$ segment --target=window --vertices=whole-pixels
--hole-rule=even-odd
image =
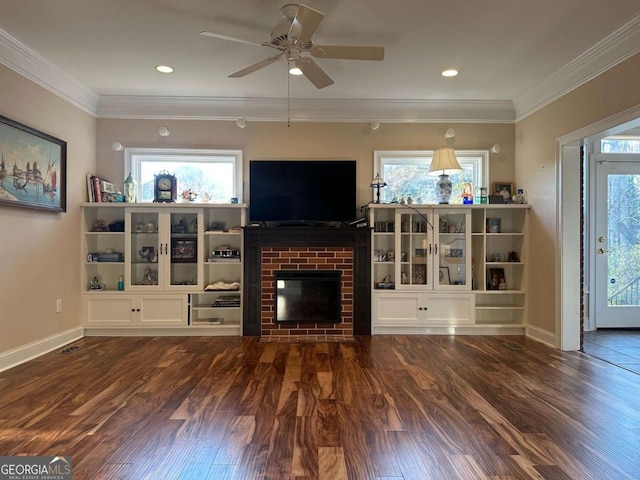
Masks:
[[[210,150],[125,148],[125,177],[130,171],[137,184],[137,197],[139,202],[153,202],[154,188],[153,184],[154,176],[162,171],[167,171],[177,176],[177,190],[179,199],[182,192],[190,189],[197,193],[199,199],[205,198],[210,203],[228,203],[233,196],[241,201],[242,197],[242,152],[235,150]]]
[[[427,175],[434,151],[375,151],[374,156],[374,174],[379,173],[388,185],[380,190],[381,202],[388,202],[411,196],[415,203],[432,204],[438,203],[435,197],[435,183],[438,179],[438,175]],[[489,151],[470,151],[461,150],[454,153],[464,171],[449,176],[453,186],[450,203],[462,203],[461,193],[466,186],[488,186],[488,165]]]
[[[601,140],[601,153],[631,153],[635,154],[640,153],[640,136],[627,136],[619,135],[617,136],[612,136],[606,137]]]

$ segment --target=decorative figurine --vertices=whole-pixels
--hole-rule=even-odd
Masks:
[[[104,285],[100,283],[98,276],[94,276],[91,281],[89,288],[90,291],[99,291],[103,290],[104,286]]]
[[[109,232],[109,229],[105,220],[98,219],[94,224],[91,231],[94,232]]]
[[[157,272],[154,271],[149,268],[146,268],[143,275],[142,284],[145,285],[157,285],[158,283],[157,276]]]

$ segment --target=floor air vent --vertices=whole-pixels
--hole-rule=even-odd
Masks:
[[[71,346],[67,348],[66,348],[59,353],[66,354],[72,353],[74,352],[80,348],[79,346]]]
[[[508,342],[504,344],[513,350],[522,350],[525,348],[521,345],[516,343]]]

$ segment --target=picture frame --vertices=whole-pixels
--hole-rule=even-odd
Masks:
[[[490,195],[498,196],[498,195],[502,196],[504,200],[511,200],[515,193],[514,184],[507,182],[493,182],[491,191]]]
[[[67,142],[0,115],[0,205],[10,206],[58,212],[66,212],[66,172]]]
[[[489,273],[487,280],[487,290],[507,290],[507,286],[505,272],[504,268],[490,268],[488,273]]]
[[[440,268],[439,266],[439,285],[450,285],[451,283],[450,276],[449,267],[445,266],[441,266]]]
[[[171,238],[171,261],[174,263],[197,263],[197,238]]]
[[[413,264],[412,267],[412,284],[417,285],[424,285],[427,283],[426,266],[425,264]]]
[[[497,217],[495,218],[487,218],[486,221],[486,233],[501,233],[501,218]]]

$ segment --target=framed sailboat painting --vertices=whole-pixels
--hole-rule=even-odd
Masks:
[[[62,212],[66,212],[66,157],[67,143],[64,141],[2,116],[0,116],[0,205],[12,206]]]

